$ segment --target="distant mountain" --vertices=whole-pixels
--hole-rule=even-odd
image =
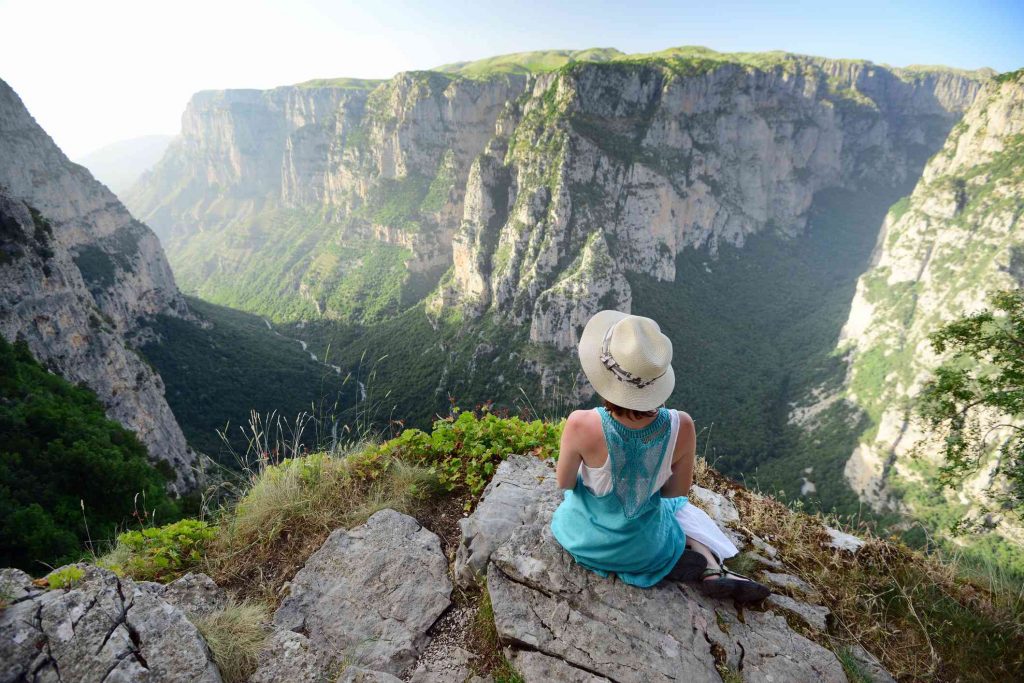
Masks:
[[[121,195],[131,187],[145,171],[154,166],[163,156],[175,135],[148,135],[110,143],[81,157],[75,161],[88,168],[90,172],[116,194]]]

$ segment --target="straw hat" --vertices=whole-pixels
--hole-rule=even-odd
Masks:
[[[663,405],[673,391],[675,379],[672,367],[672,343],[653,319],[605,309],[597,313],[589,320],[581,335],[578,351],[583,371],[599,395],[617,405],[633,410],[653,410]]]

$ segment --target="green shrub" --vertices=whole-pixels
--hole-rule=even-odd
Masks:
[[[406,430],[400,436],[385,443],[367,455],[365,461],[369,463],[383,461],[385,457],[395,456],[414,463],[426,465],[436,472],[442,484],[450,491],[465,487],[474,495],[479,495],[490,480],[497,465],[510,454],[532,454],[542,458],[553,458],[557,456],[563,422],[549,423],[538,420],[527,422],[516,417],[502,418],[484,408],[480,415],[470,411],[460,412],[455,408],[457,414],[435,421],[431,435],[417,429]]]
[[[138,580],[169,581],[179,577],[199,565],[203,560],[206,544],[214,538],[216,530],[206,522],[193,519],[186,519],[167,525],[122,533],[118,536],[116,549],[98,563],[117,572]]]
[[[0,336],[0,566],[12,566],[31,571],[45,564],[58,565],[81,559],[90,536],[95,539],[112,538],[118,529],[153,512],[161,520],[179,517],[178,505],[169,499],[164,490],[164,477],[149,463],[145,448],[133,433],[106,417],[104,408],[93,392],[46,371],[32,356],[24,342],[12,345]]]

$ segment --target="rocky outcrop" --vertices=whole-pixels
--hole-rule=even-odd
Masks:
[[[1,579],[16,584],[18,593],[0,612],[0,681],[189,681],[219,683],[221,678],[204,640],[184,612],[141,585],[91,565],[73,565],[54,572],[69,578],[67,587],[42,590],[34,587],[27,575],[13,576],[14,570],[7,570]]]
[[[11,340],[24,340],[39,361],[71,382],[82,382],[96,393],[110,417],[136,433],[148,450],[151,461],[167,463],[171,489],[181,493],[196,487],[196,455],[189,449],[165,399],[162,379],[130,346],[130,339],[145,332],[145,319],[156,314],[182,315],[186,310],[156,236],[132,217],[115,196],[81,167],[69,161],[32,118],[12,89],[0,80],[0,279],[4,284],[0,297],[0,334]]]
[[[126,197],[130,208],[162,236],[182,287],[215,296],[215,282],[234,288],[247,279],[256,279],[275,256],[291,260],[280,290],[307,303],[310,315],[338,316],[343,308],[331,298],[351,271],[375,250],[399,256],[392,276],[403,281],[422,276],[432,285],[450,262],[451,238],[460,218],[468,166],[493,135],[495,120],[507,101],[518,96],[526,83],[523,75],[473,79],[432,72],[409,72],[382,83],[286,86],[267,91],[239,90],[201,92],[192,98],[183,117],[181,135],[161,161]]]
[[[725,670],[737,673],[745,680],[847,681],[843,668],[833,652],[789,628],[785,614],[790,613],[818,631],[826,629],[827,608],[808,602],[814,597],[788,586],[789,591],[803,599],[780,595],[769,611],[744,610],[741,615],[731,603],[709,599],[688,585],[665,582],[647,591],[582,570],[551,536],[548,523],[559,498],[549,464],[532,457],[512,456],[501,464],[477,510],[463,527],[474,531],[458,552],[478,563],[482,548],[495,548],[487,561],[486,584],[500,638],[511,646],[509,655],[526,681],[564,680],[587,681],[718,680]],[[714,513],[719,523],[739,527],[739,517],[727,497],[704,489],[700,497],[709,514]],[[519,522],[510,524],[496,523],[503,515]],[[511,500],[519,499],[518,512]]]
[[[1019,228],[1022,212],[1018,198],[1024,193],[1024,173],[1019,162],[1024,132],[1024,84],[1019,73],[990,84],[953,130],[941,151],[930,160],[912,195],[891,208],[881,232],[870,269],[860,278],[839,348],[851,357],[847,379],[847,398],[868,415],[872,425],[846,463],[846,478],[860,497],[877,509],[901,507],[890,486],[895,481],[920,481],[939,456],[940,445],[929,440],[912,413],[912,401],[941,359],[934,354],[928,336],[947,322],[985,307],[987,292],[1024,286],[1019,260],[1024,243]],[[970,506],[969,515],[992,503],[990,493],[1002,486],[989,464],[960,491],[957,503]],[[1024,543],[1024,535],[997,515],[986,521],[1008,537]],[[914,452],[924,456],[924,461],[911,457]]]
[[[427,631],[450,604],[452,586],[438,537],[421,526],[415,519],[391,510],[383,510],[373,515],[364,525],[351,530],[337,529],[291,581],[288,594],[274,616],[275,628],[293,631],[307,637],[313,654],[336,666],[342,663],[400,676],[414,664],[418,655],[429,642]]]
[[[897,182],[917,172],[920,161],[940,146],[945,135],[978,93],[982,79],[943,72],[903,72],[865,62],[836,61],[789,56],[755,66],[724,54],[712,61],[653,59],[576,65],[535,79],[528,93],[498,121],[496,136],[470,173],[462,225],[453,242],[454,277],[430,303],[435,316],[455,305],[479,314],[487,310],[530,327],[530,339],[570,350],[586,320],[601,307],[630,311],[632,293],[624,276],[632,271],[668,281],[675,280],[675,257],[682,249],[699,245],[742,244],[749,234],[770,231],[793,237],[802,233],[814,193],[826,187],[856,188],[867,182]]]

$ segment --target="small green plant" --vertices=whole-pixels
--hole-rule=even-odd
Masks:
[[[241,683],[249,678],[257,667],[259,653],[267,637],[267,625],[270,620],[270,610],[265,604],[251,601],[234,602],[230,601],[225,607],[208,615],[194,619],[195,625],[208,645],[222,677],[226,683]]]
[[[510,454],[532,454],[542,458],[553,458],[557,455],[562,423],[549,423],[538,420],[527,422],[517,417],[501,418],[484,406],[479,415],[471,411],[460,411],[456,406],[451,416],[435,421],[430,435],[418,429],[410,429],[367,454],[366,464],[372,467],[390,457],[397,457],[410,462],[427,466],[436,472],[442,485],[450,492],[464,487],[474,495],[479,495],[490,480],[498,464]]]
[[[82,580],[85,571],[75,565],[71,565],[55,571],[47,576],[49,589],[65,589],[70,588]]]
[[[149,580],[165,582],[177,578],[200,564],[203,560],[206,544],[215,537],[215,529],[203,520],[185,519],[167,525],[126,532],[119,535],[114,551],[100,560],[99,564],[119,573],[138,580]]]

